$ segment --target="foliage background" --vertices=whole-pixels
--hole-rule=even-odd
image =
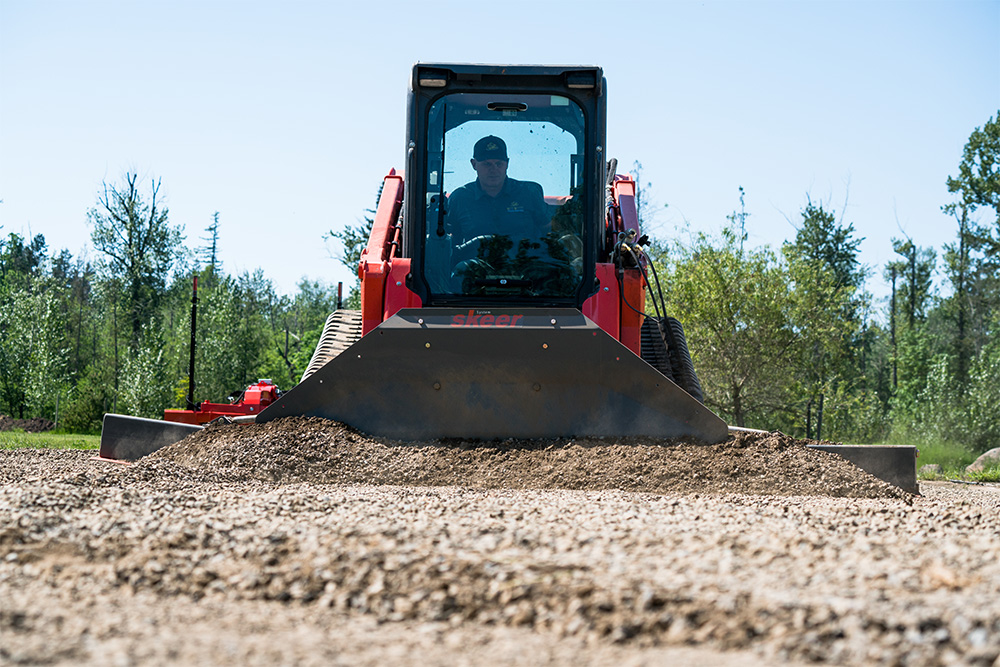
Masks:
[[[919,246],[919,241],[908,237],[893,239],[894,259],[879,269],[893,287],[887,303],[877,303],[865,287],[875,268],[862,266],[858,259],[859,239],[853,225],[824,202],[808,201],[794,222],[797,234],[777,251],[769,247],[745,248],[745,210],[731,214],[718,235],[699,234],[652,246],[650,254],[663,279],[669,312],[684,323],[691,352],[705,391],[707,404],[732,423],[813,437],[852,442],[944,443],[972,453],[1000,446],[1000,194],[1000,112],[971,133],[955,175],[942,187],[943,211],[955,219],[955,239],[940,249]],[[943,293],[935,292],[933,277],[943,273]]]
[[[801,436],[853,442],[945,442],[973,452],[1000,445],[1000,338],[1000,112],[972,133],[954,173],[942,186],[943,210],[955,220],[954,240],[940,248],[920,247],[920,239],[893,239],[894,259],[881,267],[862,266],[857,258],[860,239],[852,223],[826,202],[808,200],[795,221],[796,236],[778,248],[746,245],[746,210],[732,213],[715,234],[692,234],[654,243],[649,253],[663,283],[668,313],[682,321],[709,406],[734,425],[780,430]],[[200,246],[188,247],[159,195],[160,183],[127,173],[105,187],[87,216],[97,257],[51,251],[44,236],[25,238],[12,232],[0,238],[0,411],[18,418],[47,417],[71,432],[96,433],[106,411],[157,417],[168,407],[185,407],[193,278],[199,278],[196,400],[220,401],[258,378],[269,377],[284,389],[295,385],[309,360],[327,315],[337,306],[336,287],[317,281],[301,281],[293,295],[279,295],[263,270],[228,274],[218,257],[225,246],[225,220],[215,213]],[[342,246],[341,263],[354,268],[371,224],[371,217],[327,236]],[[865,286],[875,271],[892,283],[892,297],[877,303]],[[636,173],[644,189],[640,216],[652,216],[652,190]],[[356,284],[345,305],[357,307]],[[936,274],[944,277],[941,293],[933,288]]]

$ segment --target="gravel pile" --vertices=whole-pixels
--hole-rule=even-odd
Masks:
[[[381,664],[398,660],[435,664],[765,664],[823,662],[835,664],[1000,664],[1000,487],[925,483],[916,497],[875,485],[862,492],[823,455],[775,434],[720,445],[708,470],[682,464],[710,450],[681,444],[596,442],[403,444],[370,440],[336,424],[308,422],[211,429],[130,467],[89,461],[87,452],[0,451],[0,662],[35,664]],[[663,470],[680,471],[687,481],[671,482]]]
[[[644,438],[601,438],[540,440],[399,442],[366,436],[340,423],[317,418],[293,417],[263,424],[211,426],[142,460],[139,467],[156,467],[156,474],[166,474],[162,464],[169,462],[186,467],[185,476],[196,475],[207,481],[257,481],[430,486],[457,485],[478,488],[617,490],[657,493],[738,493],[774,495],[826,495],[839,497],[908,499],[910,495],[871,476],[835,455],[805,448],[806,442],[777,433],[739,433],[726,443],[710,446]]]

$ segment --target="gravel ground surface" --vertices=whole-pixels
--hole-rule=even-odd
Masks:
[[[922,496],[909,496],[834,457],[777,434],[742,435],[723,446],[598,441],[401,443],[370,439],[330,421],[286,420],[265,425],[211,428],[130,466],[91,461],[89,451],[0,451],[0,662],[12,664],[439,664],[750,665],[811,663],[928,665],[970,664],[1000,667],[1000,486],[921,483]]]

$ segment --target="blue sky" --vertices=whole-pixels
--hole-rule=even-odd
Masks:
[[[749,244],[778,246],[790,237],[807,197],[837,211],[862,239],[862,261],[877,270],[870,289],[884,297],[881,266],[893,257],[890,239],[906,233],[919,245],[939,248],[954,237],[955,224],[939,210],[949,199],[944,179],[955,173],[968,135],[1000,110],[1000,1],[854,2],[504,2],[368,3],[288,2],[61,2],[0,0],[0,233],[44,234],[50,248],[93,257],[86,218],[103,180],[116,181],[126,169],[161,179],[172,223],[184,225],[189,246],[198,246],[215,211],[220,212],[221,256],[227,272],[262,269],[281,292],[292,293],[300,277],[349,283],[354,276],[333,259],[323,233],[358,221],[373,204],[380,180],[404,153],[406,84],[414,61],[435,61],[601,65],[609,82],[608,151],[625,171],[640,160],[650,196],[660,205],[653,234],[663,239],[719,229],[739,204],[739,186],[745,188]]]

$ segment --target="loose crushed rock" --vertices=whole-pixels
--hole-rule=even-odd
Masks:
[[[92,461],[86,451],[0,451],[0,664],[484,664],[792,664],[1000,665],[1000,486],[921,483],[921,496],[906,495],[779,434],[745,435],[721,446],[577,440],[541,443],[397,443],[372,439],[330,422],[304,420],[246,427],[210,428],[130,467]]]
[[[612,489],[656,493],[737,493],[778,495],[825,495],[841,497],[909,499],[911,495],[868,474],[834,454],[804,448],[807,442],[779,434],[738,433],[728,442],[710,446],[644,438],[593,438],[487,442],[454,440],[408,443],[370,437],[337,422],[317,418],[291,417],[264,424],[237,426],[211,426],[146,458],[139,466],[152,466],[169,461],[195,470],[213,480],[329,483],[340,484],[390,484],[423,486],[460,485],[478,488],[550,488],[592,490]]]

